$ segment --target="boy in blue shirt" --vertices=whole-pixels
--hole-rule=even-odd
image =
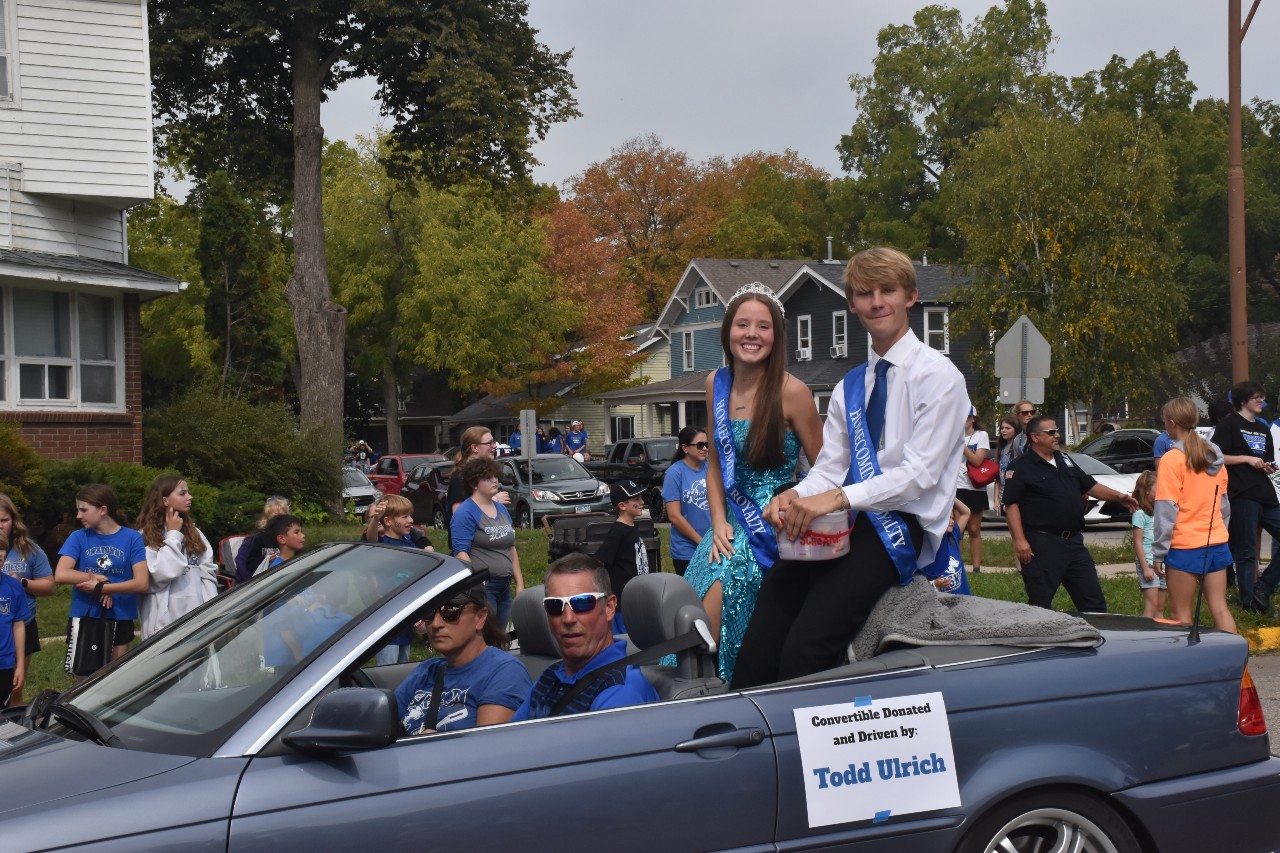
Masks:
[[[19,581],[4,573],[0,573],[0,707],[6,706],[11,691],[22,686],[25,679],[25,623],[33,617],[26,593]],[[9,546],[8,536],[0,530],[0,565],[4,562]]]

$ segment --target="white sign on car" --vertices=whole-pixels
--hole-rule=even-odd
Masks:
[[[961,806],[951,737],[942,692],[878,699],[860,696],[851,703],[796,709],[794,713],[804,777],[809,827],[864,820],[883,821],[893,816]]]

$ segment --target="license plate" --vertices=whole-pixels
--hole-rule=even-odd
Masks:
[[[575,513],[586,513],[591,512],[591,505],[580,505],[575,507]]]

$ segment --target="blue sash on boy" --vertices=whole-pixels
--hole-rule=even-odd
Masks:
[[[880,474],[876,446],[872,443],[869,433],[864,401],[865,395],[867,364],[863,363],[849,372],[844,379],[844,388],[851,463],[844,485],[864,482]],[[906,525],[897,511],[872,512],[868,510],[867,515],[899,573],[901,585],[906,585],[917,572],[917,556]]]
[[[778,556],[777,540],[772,528],[765,520],[761,509],[750,495],[737,488],[734,481],[735,455],[734,443],[728,415],[728,403],[732,380],[732,375],[728,367],[721,367],[716,372],[713,385],[714,419],[714,439],[719,459],[727,502],[732,509],[740,527],[745,531],[752,550],[762,570],[770,569]]]

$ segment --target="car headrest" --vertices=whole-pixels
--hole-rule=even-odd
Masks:
[[[543,601],[545,590],[543,584],[524,589],[514,600],[510,614],[522,654],[545,656],[559,658],[561,654],[549,624]]]
[[[632,578],[625,587],[623,614],[629,637],[637,647],[644,649],[697,629],[697,623],[702,622],[702,633],[710,640],[709,619],[694,588],[683,577],[668,573],[651,573]],[[715,644],[713,639],[705,651],[715,652]]]

